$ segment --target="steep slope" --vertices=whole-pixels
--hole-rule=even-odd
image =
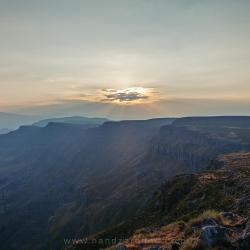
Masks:
[[[249,249],[250,243],[249,218],[250,212],[250,205],[249,201],[250,193],[250,153],[231,153],[217,158],[216,161],[212,161],[208,170],[199,174],[185,175],[179,176],[163,185],[154,194],[142,211],[140,215],[107,230],[84,241],[82,240],[73,243],[66,249],[97,249],[105,247],[105,238],[106,244],[112,244],[112,238],[116,243],[119,239],[129,239],[111,249],[142,249],[146,250],[151,249],[207,249],[210,247],[215,247],[212,249]]]

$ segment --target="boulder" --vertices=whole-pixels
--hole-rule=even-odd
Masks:
[[[171,250],[179,250],[181,246],[181,242],[174,242],[171,247]]]
[[[208,226],[217,226],[218,224],[216,220],[212,218],[207,218],[205,219],[204,219],[200,225],[201,228]]]
[[[153,246],[148,249],[150,250],[162,250],[162,247],[158,246]]]
[[[227,241],[227,236],[228,234],[233,232],[234,231],[230,229],[222,226],[216,225],[210,225],[201,228],[200,243],[202,246],[207,247],[212,247],[221,242]]]
[[[238,215],[231,212],[223,212],[221,213],[220,214],[220,218],[223,224],[223,225],[228,226],[237,226],[242,225],[246,222],[245,218],[242,217]]]

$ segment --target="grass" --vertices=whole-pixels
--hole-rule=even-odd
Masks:
[[[190,228],[196,225],[198,225],[204,221],[206,219],[210,218],[214,219],[218,221],[220,220],[220,213],[214,210],[207,210],[203,212],[203,213],[196,217],[190,220],[189,221],[187,224],[188,227]]]
[[[198,235],[193,235],[186,239],[180,249],[181,250],[199,250],[202,248],[199,245],[199,235],[197,234]]]

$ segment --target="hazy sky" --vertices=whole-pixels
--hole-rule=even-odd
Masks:
[[[103,115],[118,118],[139,118],[161,116],[232,114],[250,114],[250,0],[244,0],[44,0],[0,0],[0,110],[13,112],[70,115],[70,114]]]

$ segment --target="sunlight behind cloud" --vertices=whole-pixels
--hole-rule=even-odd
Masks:
[[[132,88],[120,89],[103,89],[103,93],[105,97],[101,100],[105,102],[110,102],[122,104],[129,104],[144,103],[148,103],[153,101],[153,97],[154,93],[152,88],[134,87],[130,87]]]

